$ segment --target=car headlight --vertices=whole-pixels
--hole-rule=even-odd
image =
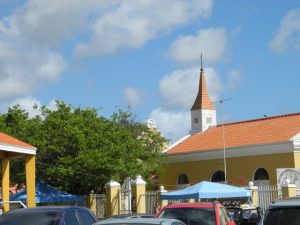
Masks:
[[[251,215],[251,210],[243,210],[243,218],[245,219],[249,219]]]

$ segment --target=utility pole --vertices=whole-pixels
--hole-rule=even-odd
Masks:
[[[223,104],[224,102],[232,99],[233,98],[229,98],[225,99],[220,99],[217,101],[214,102],[216,103],[220,103],[221,105],[221,118],[222,130],[222,134],[223,150],[223,158],[224,170],[224,174],[225,178],[224,179],[225,183],[227,183],[227,173],[226,156],[226,152],[225,135],[224,125],[223,116]]]

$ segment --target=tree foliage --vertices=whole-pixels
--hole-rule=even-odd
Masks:
[[[109,119],[99,115],[96,109],[92,108],[75,108],[61,101],[57,101],[55,110],[47,108],[46,105],[40,108],[41,114],[31,119],[27,112],[18,106],[11,107],[6,114],[0,114],[0,127],[1,131],[14,136],[37,147],[37,179],[41,179],[74,194],[87,194],[92,190],[97,192],[101,192],[105,183],[112,179],[120,182],[127,177],[133,177],[138,174],[142,175],[145,179],[150,179],[151,175],[158,174],[161,172],[161,168],[164,158],[161,152],[166,141],[158,132],[151,130],[144,124],[136,121],[135,117],[130,110],[124,111],[120,110],[112,115]],[[18,182],[20,179],[24,179],[24,160],[14,160],[11,175],[13,180]]]

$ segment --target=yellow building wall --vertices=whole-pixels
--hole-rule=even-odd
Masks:
[[[248,185],[248,182],[253,179],[255,171],[259,168],[263,168],[266,169],[269,175],[270,184],[276,184],[277,182],[276,168],[293,168],[297,165],[300,166],[300,154],[297,152],[297,160],[296,164],[294,158],[294,153],[282,153],[284,154],[268,155],[263,155],[246,157],[228,158],[226,159],[227,171],[227,177],[228,182],[234,185]],[[165,172],[161,180],[161,184],[170,189],[176,185],[179,175],[183,173],[187,175],[189,180],[190,184],[196,183],[205,180],[210,181],[211,177],[213,173],[219,170],[224,171],[224,159],[218,159],[216,160],[212,160],[198,161],[179,163],[170,163],[166,164],[165,168]]]
[[[294,152],[295,167],[296,168],[300,168],[300,152],[296,152],[295,154]]]

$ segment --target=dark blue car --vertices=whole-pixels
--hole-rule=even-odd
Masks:
[[[30,208],[16,209],[5,213],[0,216],[0,225],[91,225],[96,222],[96,218],[94,214],[88,209],[83,207],[73,206],[64,206],[60,207],[54,206],[50,206],[48,207],[40,207]]]

